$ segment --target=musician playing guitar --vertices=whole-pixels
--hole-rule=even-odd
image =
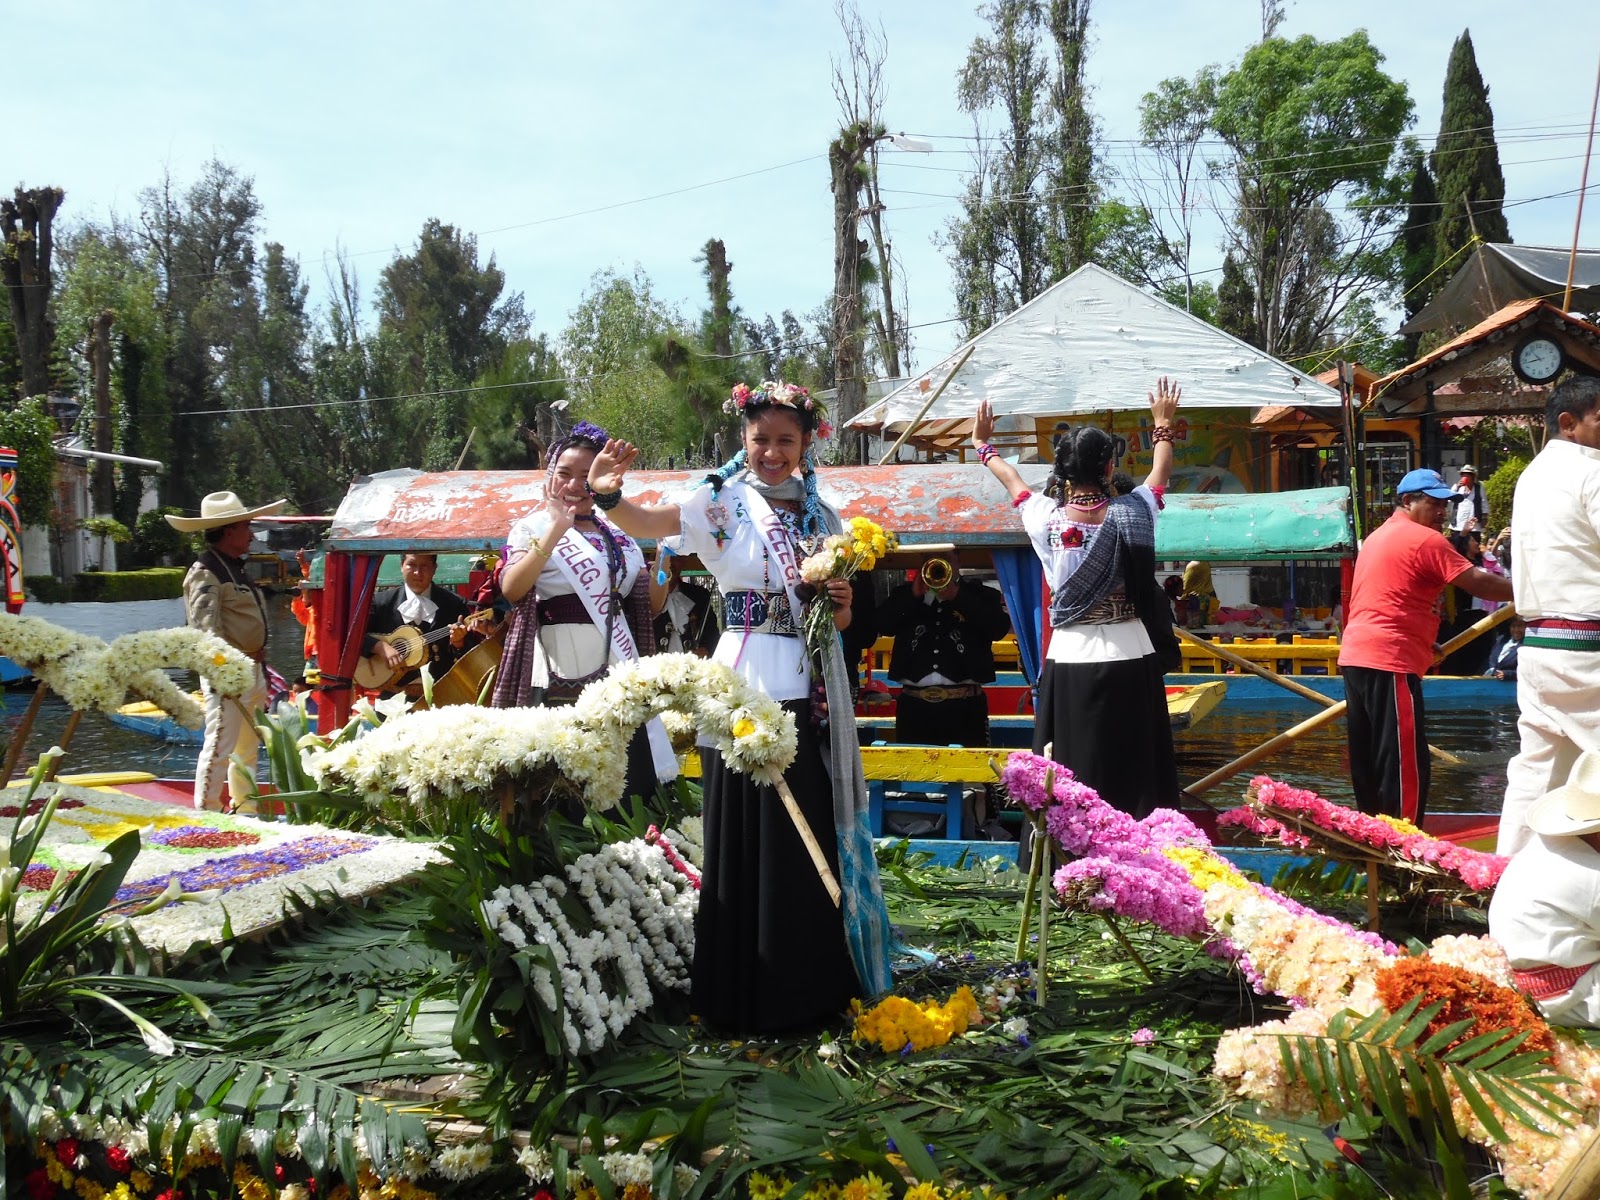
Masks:
[[[410,625],[426,635],[448,632],[447,636],[429,638],[430,673],[436,681],[452,666],[472,633],[465,622],[473,610],[455,591],[432,584],[438,563],[436,554],[415,552],[404,555],[401,562],[402,586],[380,590],[374,598],[363,647],[363,657],[375,657],[397,671],[405,663],[403,652],[377,637]],[[413,669],[385,689],[416,694],[420,689],[420,673]]]

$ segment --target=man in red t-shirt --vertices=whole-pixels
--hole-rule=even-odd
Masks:
[[[1444,587],[1452,583],[1474,596],[1499,602],[1512,599],[1511,582],[1472,565],[1439,532],[1453,502],[1460,498],[1435,471],[1422,469],[1407,473],[1397,488],[1395,513],[1364,540],[1357,557],[1339,658],[1348,706],[1347,739],[1352,784],[1360,811],[1396,816],[1421,825],[1431,775],[1425,731],[1420,677],[1432,667],[1439,620],[1436,606]]]

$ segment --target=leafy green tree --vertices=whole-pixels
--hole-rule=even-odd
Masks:
[[[1407,321],[1423,308],[1449,276],[1444,272],[1435,273],[1439,205],[1435,182],[1422,153],[1418,150],[1411,157],[1411,186],[1406,219],[1397,236],[1396,248],[1400,263],[1400,277],[1403,290],[1403,309]],[[1419,334],[1405,335],[1408,357],[1414,358],[1420,342]]]
[[[1172,301],[1194,312],[1194,284],[1191,267],[1195,218],[1206,200],[1206,169],[1199,152],[1208,131],[1208,117],[1214,105],[1217,70],[1207,67],[1192,82],[1178,77],[1163,80],[1140,101],[1140,139],[1147,156],[1141,156],[1123,181],[1139,202],[1138,207],[1148,230],[1142,275],[1181,276],[1181,299]],[[1120,272],[1113,243],[1098,257],[1102,264]]]
[[[1259,335],[1256,323],[1256,309],[1254,292],[1249,279],[1231,251],[1225,256],[1221,279],[1216,291],[1216,313],[1214,322],[1219,328],[1248,343],[1259,346]]]
[[[974,171],[964,187],[961,214],[949,222],[940,240],[949,253],[954,271],[957,311],[969,338],[1094,257],[1103,223],[1098,212],[1101,190],[1096,176],[1095,123],[1088,107],[1085,74],[1091,0],[992,0],[978,10],[989,31],[974,39],[958,76],[957,103],[973,118],[977,137]],[[997,117],[992,133],[984,123],[991,112]]]
[[[1447,280],[1476,236],[1489,243],[1507,243],[1511,239],[1504,211],[1505,183],[1499,159],[1489,92],[1477,64],[1470,31],[1464,31],[1453,44],[1445,76],[1440,132],[1429,162],[1436,183],[1440,217],[1434,231],[1434,265],[1441,268],[1440,278]]]
[[[128,455],[169,462],[172,439],[171,411],[164,377],[169,335],[161,309],[161,279],[139,245],[135,231],[123,223],[112,222],[103,226],[83,225],[62,238],[60,249],[63,269],[54,304],[57,315],[58,341],[76,375],[86,379],[90,374],[88,356],[91,324],[100,313],[112,314],[110,380],[114,448]],[[143,471],[129,466],[120,466],[112,512],[125,526],[134,523],[143,492]]]
[[[1337,41],[1323,42],[1307,35],[1291,41],[1271,36],[1247,50],[1240,63],[1218,79],[1209,123],[1230,151],[1222,170],[1234,201],[1227,219],[1228,242],[1253,288],[1258,344],[1271,355],[1290,358],[1313,351],[1331,335],[1352,297],[1394,279],[1390,231],[1402,218],[1406,185],[1400,163],[1401,135],[1412,119],[1413,107],[1404,84],[1382,72],[1383,58],[1362,30]]]
[[[53,513],[57,463],[54,448],[56,425],[38,398],[30,398],[0,409],[0,443],[16,450],[18,454],[17,500],[19,516],[24,525],[47,525]],[[42,564],[24,564],[36,574],[48,574],[48,568]]]
[[[170,175],[141,193],[140,234],[149,262],[157,275],[159,310],[167,332],[163,373],[171,402],[172,424],[163,485],[163,500],[192,512],[206,492],[235,485],[225,449],[231,419],[226,410],[257,401],[230,394],[229,383],[239,378],[229,359],[255,303],[256,245],[262,210],[250,177],[216,158],[204,165],[199,179],[182,191]]]
[[[491,254],[487,263],[479,265],[477,238],[431,217],[426,221],[413,251],[397,256],[381,273],[376,300],[381,328],[394,332],[414,375],[424,375],[430,334],[440,334],[449,371],[456,377],[469,380],[499,362],[509,342],[527,335],[529,324],[520,292],[504,295],[505,278]]]
[[[639,444],[644,466],[664,466],[669,458],[681,459],[686,448],[700,443],[701,430],[693,412],[650,358],[651,342],[682,325],[675,312],[655,296],[649,276],[637,264],[630,276],[608,269],[595,272],[561,336],[560,354],[569,379],[573,416],[589,419],[607,429],[614,436]]]
[[[477,377],[466,413],[473,433],[471,463],[478,469],[535,469],[543,464],[543,451],[555,437],[555,413],[566,405],[567,387],[557,356],[544,334],[519,339],[508,344],[499,362]]]
[[[52,264],[55,215],[64,198],[63,190],[51,187],[28,189],[18,186],[13,197],[0,200],[0,282],[7,292],[10,309],[10,326],[16,349],[17,370],[24,396],[44,395],[52,389],[50,366],[54,340],[54,322],[49,308],[53,287]]]

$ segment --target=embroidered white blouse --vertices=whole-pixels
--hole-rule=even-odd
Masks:
[[[609,660],[609,650],[603,630],[588,622],[541,625],[531,678],[532,687],[548,687],[551,663],[560,678],[580,678],[597,670]],[[551,528],[549,514],[540,509],[514,522],[507,539],[507,565],[517,560]],[[623,556],[622,571],[618,591],[627,596],[645,565],[643,553],[632,538],[618,530],[617,535]],[[576,593],[574,586],[554,562],[547,559],[534,583],[534,592],[539,599]],[[604,540],[598,533],[575,526],[604,560],[606,549]]]
[[[1053,593],[1060,590],[1077,570],[1102,526],[1072,521],[1068,510],[1045,495],[1032,494],[1018,506],[1018,512]],[[1077,625],[1051,631],[1046,659],[1057,662],[1102,662],[1135,660],[1155,652],[1142,622],[1136,618],[1110,625]],[[1141,484],[1132,492],[1149,505],[1153,519],[1160,513],[1160,502],[1151,488]]]
[[[725,594],[744,590],[781,591],[784,587],[780,566],[769,562],[765,542],[748,512],[743,475],[727,481],[716,498],[708,484],[673,498],[680,510],[682,532],[679,540],[686,553],[697,555]],[[810,688],[810,668],[802,637],[748,632],[731,627],[724,630],[712,659],[735,670],[774,700],[783,701],[807,698]]]

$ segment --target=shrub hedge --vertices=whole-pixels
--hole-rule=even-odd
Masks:
[[[161,568],[157,567],[131,571],[78,573],[70,584],[63,584],[49,576],[28,576],[24,579],[26,592],[39,603],[80,602],[113,602],[177,598],[182,595],[182,582],[186,568]]]

